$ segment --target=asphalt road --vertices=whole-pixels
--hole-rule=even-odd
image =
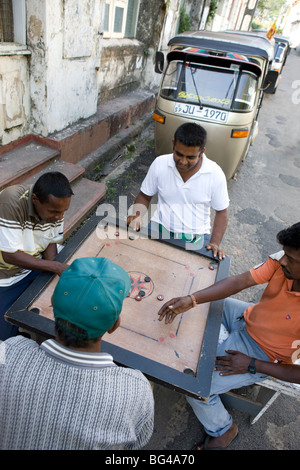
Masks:
[[[230,200],[230,214],[228,228],[223,241],[223,246],[231,259],[230,275],[237,274],[250,269],[280,248],[276,241],[276,235],[279,230],[299,221],[300,157],[299,151],[300,145],[300,56],[293,50],[287,60],[276,95],[265,95],[263,104],[259,117],[259,134],[246,159],[240,166],[236,180],[229,180],[228,185]],[[286,396],[280,396],[257,422],[252,425],[248,414],[234,410],[230,410],[239,428],[239,435],[229,448],[231,450],[299,450],[300,400]],[[162,386],[154,385],[156,407],[154,433],[145,450],[178,451],[188,451],[205,436],[203,428],[186,402],[184,396]],[[153,144],[153,124],[150,124],[133,144],[138,157],[130,161],[130,154],[125,163],[126,171],[120,174],[111,173],[108,178],[109,183],[108,201],[116,203],[119,195],[127,194],[131,204],[138,192],[140,184],[154,156]],[[248,301],[258,301],[264,287],[254,287],[235,297]]]

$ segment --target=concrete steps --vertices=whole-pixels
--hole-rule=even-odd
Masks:
[[[32,140],[10,150],[0,155],[0,190],[4,189],[4,188],[13,184],[18,184],[25,181],[27,178],[44,169],[56,159],[60,157],[59,151],[40,144]]]
[[[64,238],[66,239],[72,232],[88,215],[95,207],[105,195],[106,189],[104,184],[95,182],[83,177],[85,170],[82,166],[60,160],[60,151],[39,143],[37,140],[30,140],[0,155],[0,191],[8,186],[21,183],[28,184],[34,183],[39,177],[42,174],[49,171],[58,171],[64,174],[70,182],[74,193],[72,197],[69,209],[65,214],[65,221]]]
[[[85,178],[81,178],[74,183],[72,187],[74,194],[72,197],[70,206],[68,210],[65,214],[64,233],[64,237],[65,239],[71,234],[73,230],[81,224],[88,215],[99,203],[104,198],[106,191],[106,186],[102,183],[92,181]]]
[[[140,132],[143,119],[153,110],[155,102],[155,93],[137,90],[100,105],[96,114],[86,119],[82,119],[63,130],[45,137],[34,135],[29,135],[0,148],[0,191],[10,185],[22,183],[33,183],[43,172],[52,171],[59,171],[66,175],[71,183],[74,193],[69,210],[65,214],[65,237],[69,236],[72,232],[88,215],[99,203],[105,195],[106,188],[105,184],[92,181],[94,171],[99,163],[108,161],[117,150],[122,142],[126,142],[129,136],[136,132]]]
[[[83,119],[63,130],[44,138],[45,143],[52,147],[60,150],[61,154],[61,159],[73,163],[77,163],[98,149],[123,130],[130,127],[138,120],[153,110],[155,103],[155,95],[150,92],[136,90],[127,94],[111,100],[100,105],[96,114],[87,119]]]

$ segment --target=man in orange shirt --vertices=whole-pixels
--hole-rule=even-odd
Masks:
[[[233,389],[252,384],[271,376],[289,382],[300,383],[300,366],[293,364],[300,353],[300,222],[276,234],[283,250],[269,257],[267,261],[245,273],[227,278],[207,288],[190,295],[173,299],[164,304],[158,313],[160,321],[165,319],[165,323],[171,323],[177,314],[184,312],[199,304],[225,298],[223,318],[222,322],[229,334],[228,338],[217,347],[216,370],[213,376],[210,399],[205,403],[192,398],[187,398],[197,417],[203,425],[208,436],[204,442],[198,445],[197,450],[222,448],[226,448],[238,434],[238,428],[223,405],[219,395]],[[255,305],[227,298],[249,287],[264,283],[268,284],[259,302]]]

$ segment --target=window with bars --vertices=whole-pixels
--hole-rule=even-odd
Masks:
[[[105,0],[104,15],[103,23],[104,37],[107,38],[134,38],[136,33],[136,29],[139,7],[139,0]]]
[[[1,0],[0,5],[0,42],[13,42],[14,40],[14,30],[13,13],[13,9],[12,0]]]
[[[26,45],[26,0],[0,0],[0,43],[15,43],[19,45]]]

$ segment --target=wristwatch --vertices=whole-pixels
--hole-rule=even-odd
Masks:
[[[249,364],[248,368],[248,372],[252,374],[256,374],[255,361],[256,359],[255,358],[251,358],[250,364]]]

